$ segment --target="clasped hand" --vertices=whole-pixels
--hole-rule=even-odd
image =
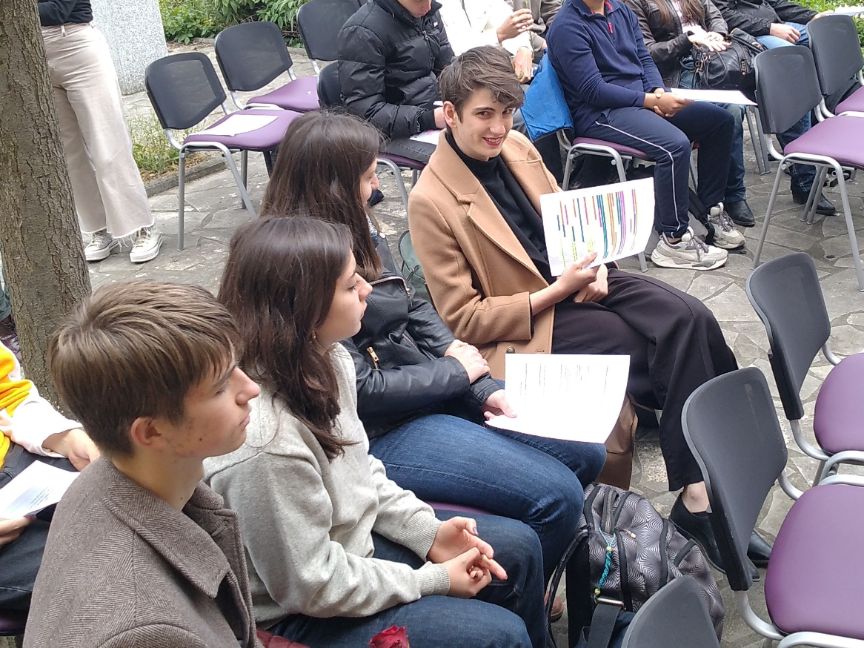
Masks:
[[[431,562],[443,565],[447,570],[450,582],[449,595],[464,598],[473,597],[491,582],[493,576],[501,581],[508,578],[506,571],[493,559],[494,549],[477,535],[476,521],[471,518],[457,516],[443,522],[439,528],[427,557]]]

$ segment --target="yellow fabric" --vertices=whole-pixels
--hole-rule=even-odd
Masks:
[[[15,358],[11,351],[0,343],[0,411],[11,417],[16,409],[28,396],[32,387],[31,381],[11,376],[13,372],[17,375]],[[11,441],[5,434],[0,434],[0,468],[5,463],[5,457],[9,450]]]

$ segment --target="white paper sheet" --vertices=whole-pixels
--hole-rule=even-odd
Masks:
[[[653,229],[654,217],[654,196],[653,179],[646,178],[627,182],[542,195],[540,199],[542,217],[551,273],[555,276],[560,275],[567,266],[592,252],[598,253],[592,266],[631,256],[645,249]]]
[[[195,133],[199,135],[203,134],[217,136],[233,136],[257,130],[267,126],[278,118],[272,115],[254,115],[243,114],[239,115],[231,115],[225,121],[210,128]]]
[[[838,7],[835,7],[832,11],[837,14],[855,16],[862,14],[864,14],[864,6],[842,6]]]
[[[432,130],[428,130],[417,134],[410,137],[411,140],[422,142],[430,144],[437,146],[441,130],[434,129]]]
[[[617,420],[624,400],[629,370],[629,356],[619,355],[507,354],[505,358],[506,397],[516,413],[516,417],[496,416],[488,422],[491,426],[532,435],[558,439],[599,443],[605,443]]]
[[[17,518],[36,513],[45,508],[60,501],[62,496],[74,480],[78,477],[79,473],[68,471],[37,461],[26,468],[0,490],[0,519],[8,519]]]
[[[693,89],[677,88],[671,88],[670,93],[683,98],[695,101],[700,101],[741,105],[748,106],[756,106],[757,104],[748,98],[738,90]]]

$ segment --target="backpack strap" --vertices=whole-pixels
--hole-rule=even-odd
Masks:
[[[596,606],[593,614],[586,648],[608,648],[614,632],[618,615],[622,608],[620,606],[599,602]]]

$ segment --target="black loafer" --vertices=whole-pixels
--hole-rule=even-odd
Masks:
[[[719,550],[717,546],[710,520],[710,513],[706,512],[692,513],[686,509],[679,494],[674,504],[669,517],[670,521],[674,522],[681,533],[686,537],[698,543],[703,554],[711,566],[718,571],[725,574]],[[751,579],[755,581],[761,579],[757,568],[751,563],[749,563]]]
[[[741,200],[724,205],[727,213],[734,223],[741,227],[749,228],[755,226],[755,220],[754,215],[746,200]]]
[[[753,564],[759,567],[766,567],[768,563],[771,554],[772,546],[754,530],[749,541],[747,554]]]
[[[816,207],[816,213],[827,216],[835,216],[837,211],[833,203],[824,196],[824,194],[820,194]],[[801,205],[806,204],[808,197],[809,191],[798,191],[792,188],[792,194],[793,202]]]

